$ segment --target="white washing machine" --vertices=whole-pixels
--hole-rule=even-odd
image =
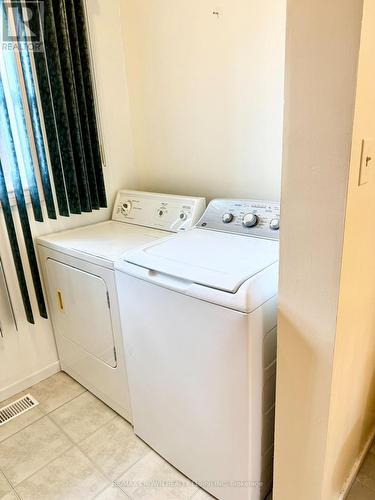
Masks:
[[[121,317],[125,327],[124,337],[135,432],[173,465],[220,500],[257,500],[266,496],[272,485],[273,440],[276,366],[276,328],[279,243],[279,204],[265,201],[213,200],[202,218],[192,230],[129,252],[115,265]]]
[[[183,231],[190,227],[199,219],[205,208],[205,199],[124,190],[118,193],[114,207],[112,220],[38,238],[37,242],[60,361],[61,368],[128,420],[132,421],[127,378],[114,273],[114,263],[127,250],[167,236],[172,232]]]

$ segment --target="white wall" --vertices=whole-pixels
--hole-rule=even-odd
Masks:
[[[165,191],[210,197],[255,197],[279,200],[281,166],[286,0],[122,0],[122,9],[136,167],[140,176],[140,187],[146,190]]]
[[[105,179],[110,207],[117,189],[123,187],[208,196],[254,197],[276,199],[279,195],[281,160],[285,18],[285,0],[243,0],[211,2],[174,0],[88,0],[88,6],[106,157]],[[50,322],[36,317],[37,323],[34,327],[25,322],[22,304],[6,239],[1,238],[0,249],[5,264],[20,327],[20,333],[9,333],[4,341],[0,341],[0,400],[57,369],[58,361]],[[34,234],[38,235],[99,221],[109,217],[110,209],[34,225]],[[129,107],[127,71],[129,76],[131,111]],[[213,14],[214,9],[219,11],[219,18]],[[35,297],[31,297],[36,312]],[[130,126],[130,111],[133,118]]]
[[[111,207],[116,191],[122,187],[137,188],[137,181],[134,165],[129,117],[127,83],[125,69],[120,8],[120,0],[91,0],[87,1],[97,83],[107,165],[104,170],[109,206]],[[0,400],[1,400],[58,369],[58,360],[50,321],[39,319],[34,295],[33,300],[36,322],[35,327],[25,322],[23,308],[10,253],[7,244],[5,229],[2,225],[1,230],[0,251],[4,261],[14,303],[16,307],[20,329],[19,333],[9,332],[5,339],[0,341]],[[34,223],[34,234],[38,235],[104,220],[109,217],[111,208],[88,214],[61,218],[57,221],[48,221],[42,224]]]
[[[332,500],[323,490],[333,365],[348,184],[362,11],[362,1],[344,0],[288,0],[287,27],[284,150],[282,185],[282,221],[280,269],[275,457],[274,500]],[[349,387],[346,401],[351,395]]]
[[[370,183],[358,187],[363,138],[372,138],[375,142],[375,94],[374,89],[375,67],[375,1],[365,0],[359,66],[356,106],[346,212],[344,243],[333,369],[330,410],[325,467],[325,477],[323,498],[338,499],[345,482],[355,474],[356,460],[361,457],[374,438],[375,426],[375,236],[372,224],[372,216],[375,212],[375,158],[373,158]]]

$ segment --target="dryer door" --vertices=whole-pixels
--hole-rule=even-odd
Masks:
[[[49,258],[46,263],[50,296],[50,301],[56,334],[61,335],[78,345],[92,355],[100,359],[107,364],[113,367],[117,365],[114,342],[108,290],[105,281],[99,277]]]

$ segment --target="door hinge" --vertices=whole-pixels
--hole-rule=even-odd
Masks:
[[[114,354],[114,358],[116,365],[117,363],[117,354],[115,346],[113,349]]]
[[[106,293],[107,296],[107,300],[108,308],[111,309],[110,299],[108,290]]]

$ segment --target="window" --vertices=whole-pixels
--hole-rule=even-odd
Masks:
[[[34,219],[42,223],[46,217],[55,219],[58,215],[68,217],[73,213],[90,212],[107,206],[101,155],[101,148],[88,35],[84,0],[60,0],[56,3],[49,0],[0,0],[2,46],[0,64],[0,200],[16,271],[28,321],[35,322],[29,295],[29,285],[26,281],[19,243],[21,235],[26,252],[40,315],[46,318],[47,314],[39,273],[25,196],[27,194],[31,203]],[[17,234],[10,206],[13,202],[17,207],[22,235]]]
[[[21,87],[22,83],[19,76],[17,65],[19,54],[12,50],[3,50],[0,65],[1,82],[3,86],[5,98],[5,102],[1,111],[2,128],[3,132],[0,137],[0,153],[2,160],[5,177],[8,190],[12,195],[12,202],[15,203],[14,194],[14,189],[12,177],[12,162],[16,161],[17,165],[13,165],[13,168],[19,168],[22,185],[25,193],[29,193],[29,188],[34,192],[34,196],[38,196],[37,183],[34,168],[36,160],[33,156],[32,150],[34,146],[32,139],[30,114],[25,99],[25,89]],[[12,141],[14,145],[16,157],[12,157]],[[8,114],[10,129],[7,125],[7,119]]]

